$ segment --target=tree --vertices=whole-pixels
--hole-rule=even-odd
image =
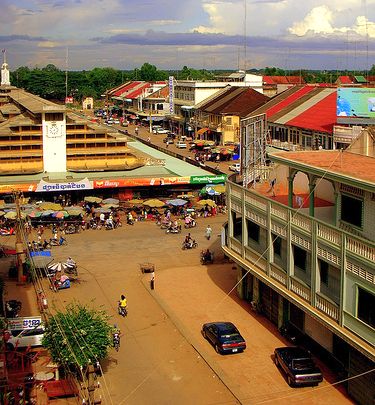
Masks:
[[[109,323],[109,317],[105,311],[91,308],[87,306],[77,303],[71,303],[66,308],[66,313],[58,312],[48,320],[46,326],[42,344],[48,349],[54,362],[67,366],[86,367],[89,363],[93,364],[98,360],[105,358],[112,343],[112,327]]]

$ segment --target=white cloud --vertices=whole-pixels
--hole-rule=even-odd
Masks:
[[[317,34],[333,34],[350,32],[354,32],[362,36],[370,35],[368,37],[375,37],[375,25],[367,20],[364,16],[357,16],[355,23],[351,26],[335,26],[335,16],[333,11],[327,6],[323,5],[314,8],[306,15],[304,19],[293,24],[288,30],[289,33],[299,36],[304,36],[310,32]]]

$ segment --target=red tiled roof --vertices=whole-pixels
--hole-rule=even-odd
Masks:
[[[127,83],[123,86],[117,89],[115,93],[111,96],[120,96],[124,93],[131,90],[132,89],[141,83],[142,82],[134,82],[136,81],[128,83]]]
[[[314,90],[316,88],[313,86],[304,86],[286,98],[284,99],[279,103],[273,106],[266,111],[267,118],[271,117],[281,110],[297,100],[306,94]]]
[[[132,99],[136,98],[143,93],[144,90],[152,86],[151,85],[151,84],[147,82],[146,81],[143,85],[131,92],[126,94],[126,98]]]
[[[350,76],[339,76],[338,81],[339,82],[342,84],[353,84],[353,81]]]
[[[303,112],[296,117],[285,123],[287,125],[305,128],[317,131],[324,132],[332,133],[333,127],[336,123],[336,104],[337,92],[335,91],[314,105]]]
[[[266,84],[303,84],[306,82],[305,81],[302,77],[298,76],[263,76],[263,83]]]

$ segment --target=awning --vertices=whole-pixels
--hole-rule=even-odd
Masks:
[[[199,129],[196,133],[196,135],[200,135],[208,131],[209,129],[210,128],[207,127]]]

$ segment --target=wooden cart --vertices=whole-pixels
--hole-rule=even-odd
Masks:
[[[143,274],[144,273],[151,273],[155,271],[155,266],[154,264],[149,262],[145,262],[140,264],[140,268]]]

